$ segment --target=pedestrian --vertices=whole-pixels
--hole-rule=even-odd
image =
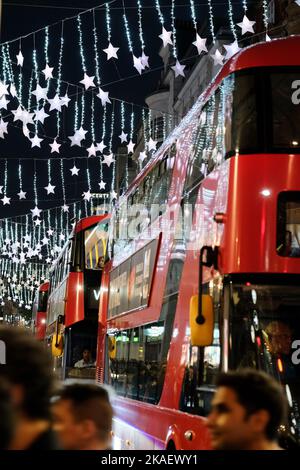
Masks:
[[[14,417],[14,424],[9,449],[14,450],[53,450],[58,448],[56,437],[51,425],[50,414],[50,399],[53,392],[53,380],[51,358],[41,343],[34,338],[32,334],[24,329],[9,327],[0,327],[0,338],[6,346],[6,363],[0,366],[0,381],[6,381]]]
[[[53,413],[54,427],[58,434],[64,450],[105,450],[110,448],[111,444],[112,419],[113,413],[107,391],[103,388],[99,386],[90,384],[72,384],[64,387],[57,396],[53,406]]]
[[[212,448],[216,450],[281,450],[278,441],[278,428],[286,423],[287,402],[280,384],[267,374],[251,369],[244,369],[239,371],[221,374],[217,380],[217,389],[212,402],[212,408],[208,418],[208,427],[210,431]]]

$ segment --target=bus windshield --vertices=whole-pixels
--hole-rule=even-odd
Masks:
[[[251,153],[288,153],[292,152],[300,153],[300,67],[265,67],[267,68],[245,70],[233,74],[226,78],[221,86],[222,103],[225,108],[225,151],[227,156]]]
[[[263,370],[275,377],[284,387],[291,410],[291,432],[299,438],[300,434],[300,298],[299,285],[265,285],[245,283],[231,284],[230,345],[229,368],[234,369],[245,367],[251,367]]]
[[[103,270],[104,265],[106,258],[107,247],[108,229],[108,222],[104,223],[101,223],[97,225],[86,230],[84,235],[85,251],[85,269]]]

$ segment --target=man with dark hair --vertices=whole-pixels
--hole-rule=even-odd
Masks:
[[[44,347],[28,332],[20,328],[4,327],[0,327],[0,339],[5,343],[6,349],[6,364],[0,366],[0,381],[4,381],[8,384],[12,408],[14,415],[14,430],[11,442],[9,448],[13,450],[50,450],[58,448],[54,433],[51,428],[50,417],[50,399],[52,392],[53,381],[51,359]]]
[[[54,427],[58,434],[64,450],[105,450],[110,448],[113,412],[106,390],[100,386],[87,384],[72,384],[65,387],[58,396],[53,406]]]
[[[213,449],[220,450],[280,450],[277,439],[278,428],[286,422],[287,403],[280,384],[267,374],[251,369],[243,369],[243,370],[220,375],[217,381],[217,390],[212,402],[212,410],[208,417],[208,424],[211,434]]]

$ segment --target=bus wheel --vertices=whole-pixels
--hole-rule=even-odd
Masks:
[[[166,450],[169,451],[175,451],[176,449],[176,447],[173,441],[171,440],[170,440],[167,445],[167,446]]]

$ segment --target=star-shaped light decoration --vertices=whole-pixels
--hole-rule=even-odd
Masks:
[[[224,57],[223,56],[218,49],[217,49],[215,53],[210,55],[213,60],[214,60],[214,64],[215,66],[218,65],[223,65],[223,61]]]
[[[40,109],[35,111],[35,115],[34,120],[37,121],[42,122],[40,123],[44,124],[44,120],[48,117],[49,117],[49,114],[46,113],[43,107]]]
[[[43,139],[39,138],[37,134],[31,139],[30,138],[31,142],[31,148],[38,147],[40,148],[41,146],[41,141],[42,143]]]
[[[47,245],[49,243],[49,239],[45,236],[44,237],[41,241],[43,245]]]
[[[110,99],[109,98],[109,92],[106,92],[99,87],[99,94],[98,92],[97,96],[101,101],[103,107],[105,107],[107,103],[111,103]]]
[[[103,140],[99,143],[97,143],[97,151],[100,151],[98,152],[103,153],[104,149],[108,146],[105,145]]]
[[[112,190],[110,194],[111,195],[111,199],[116,199],[117,197],[117,192],[116,194],[115,190]]]
[[[7,129],[8,123],[4,121],[3,120],[1,117],[0,122],[0,138],[4,138],[4,134],[7,134],[8,133]]]
[[[40,217],[40,212],[41,214],[42,210],[40,210],[36,205],[34,209],[31,209],[33,219],[35,217]]]
[[[157,141],[155,141],[150,137],[149,141],[147,143],[148,149],[149,151],[156,150],[157,145]]]
[[[181,76],[185,77],[184,71],[185,65],[180,64],[178,60],[176,60],[176,65],[171,67],[172,69],[175,73],[175,78],[179,77],[177,76]]]
[[[82,136],[82,139],[85,139],[85,135],[86,135],[88,131],[84,130],[85,129],[81,126],[79,130],[77,131],[76,131],[81,138]]]
[[[104,181],[100,181],[100,183],[98,183],[100,188],[100,190],[104,190],[106,186],[106,183]]]
[[[62,242],[63,240],[64,242],[65,238],[64,234],[60,234],[60,235],[59,237]]]
[[[53,72],[52,74],[54,67],[50,67],[47,63],[46,65],[46,68],[43,70],[41,71],[44,73],[46,81],[47,80],[51,78],[53,78]]]
[[[28,125],[23,125],[22,129],[24,136],[28,138],[30,141],[30,132],[27,126]]]
[[[67,92],[65,95],[61,97],[61,102],[62,106],[64,106],[68,107],[69,103],[72,100],[68,97]]]
[[[76,176],[74,175],[78,176],[78,174],[80,170],[81,169],[77,168],[75,164],[74,164],[73,168],[70,168],[70,169],[72,176]]]
[[[63,207],[62,205],[63,212],[69,212],[69,206],[64,203]]]
[[[34,222],[36,226],[40,226],[41,224],[41,220],[37,218],[37,220],[36,218]]]
[[[15,85],[12,83],[11,82],[10,89],[10,93],[12,96],[13,97],[17,97],[17,91]]]
[[[0,98],[4,95],[9,95],[8,86],[10,85],[7,85],[0,81]]]
[[[196,39],[193,43],[193,45],[197,48],[199,56],[201,53],[202,52],[206,52],[208,51],[206,45],[207,38],[202,38],[197,32],[196,35]]]
[[[17,193],[19,197],[19,200],[26,199],[26,195],[27,193],[22,190],[21,188],[19,193]]]
[[[55,186],[51,185],[51,182],[48,182],[48,186],[47,186],[43,188],[47,191],[47,195],[51,194],[55,194],[54,190],[55,188]]]
[[[267,34],[266,33],[265,40],[266,42],[270,42],[272,40],[270,36]],[[300,0],[298,1],[300,2]],[[299,4],[300,7],[300,3]]]
[[[149,56],[146,56],[144,51],[143,50],[142,54],[141,58],[140,56],[141,62],[144,68],[147,68],[145,67],[149,68]]]
[[[132,141],[131,139],[127,146],[128,152],[129,153],[133,153],[134,151],[134,147],[135,145]]]
[[[43,88],[38,84],[35,90],[31,93],[36,96],[36,100],[39,101],[42,99],[46,100],[47,98],[47,87]]]
[[[47,256],[46,261],[47,264],[51,263],[51,259],[52,258],[48,257]]]
[[[119,135],[119,137],[121,141],[121,143],[122,143],[126,142],[127,144],[127,138],[128,134],[124,133],[123,129],[121,135]]]
[[[142,151],[144,152],[140,152],[138,159],[140,162],[141,163],[143,163],[146,158],[147,158],[147,154],[146,151]]]
[[[18,55],[16,55],[17,61],[17,65],[23,67],[24,59],[24,57],[21,50],[20,49]]]
[[[90,200],[92,196],[90,192],[90,190],[86,191],[88,192],[83,192],[83,199],[89,201],[90,201]]]
[[[51,153],[58,153],[60,152],[59,149],[61,146],[62,145],[58,143],[56,139],[55,139],[52,144],[49,144],[49,145],[51,148]]]
[[[81,142],[83,139],[78,133],[78,131],[77,130],[73,136],[71,136],[67,137],[70,139],[71,143],[71,147],[75,146],[79,146],[79,147],[81,146]]]
[[[144,70],[144,67],[141,60],[141,57],[137,57],[133,55],[133,64],[136,69],[141,76],[142,70]]]
[[[104,155],[103,161],[104,165],[105,163],[109,168],[110,166],[114,161],[115,163],[115,161],[114,157],[112,153],[108,154],[110,155]]]
[[[3,95],[1,99],[0,97],[0,109],[4,109],[7,110],[7,106],[10,101],[11,100],[7,100],[5,95]]]
[[[163,26],[162,29],[162,33],[158,36],[162,39],[163,43],[163,47],[166,47],[167,45],[168,44],[173,45],[172,38],[171,40],[172,31],[167,31]]]
[[[107,54],[107,60],[111,60],[109,59],[114,58],[118,59],[117,52],[119,49],[118,47],[114,47],[111,43],[109,43],[108,48],[102,50]]]
[[[2,201],[3,205],[10,205],[10,202],[11,198],[9,198],[5,195],[4,195],[3,199],[0,200]]]
[[[224,47],[226,51],[225,59],[229,59],[233,56],[238,52],[241,50],[241,49],[238,44],[237,40],[236,39],[234,42],[228,45],[224,45]]]
[[[20,120],[22,120],[23,116],[23,111],[21,106],[17,106],[19,107],[15,110],[12,110],[12,112],[14,115],[14,122]]]
[[[49,99],[48,97],[48,101],[50,104],[50,113],[52,110],[56,110],[60,112],[61,112],[62,103],[60,98],[58,94],[57,94],[53,97],[55,98]]]
[[[89,148],[87,148],[88,156],[88,158],[92,156],[96,156],[96,148],[94,144],[93,142]]]
[[[28,234],[27,233],[24,237],[25,242],[30,242],[31,240],[31,236]]]
[[[247,33],[247,32],[252,33],[254,33],[254,30],[253,25],[257,22],[249,20],[247,16],[245,14],[241,23],[237,23],[237,24],[242,30],[241,34],[243,35]]]
[[[88,76],[85,72],[84,75],[84,79],[79,82],[81,83],[85,86],[85,90],[89,89],[91,86],[92,88],[96,86],[94,82],[94,80],[95,76]]]
[[[54,233],[54,232],[50,227],[47,232],[48,236],[52,236]]]
[[[32,124],[33,124],[33,121],[34,113],[30,113],[25,108],[22,113],[22,117],[20,119],[23,123],[23,125]]]

